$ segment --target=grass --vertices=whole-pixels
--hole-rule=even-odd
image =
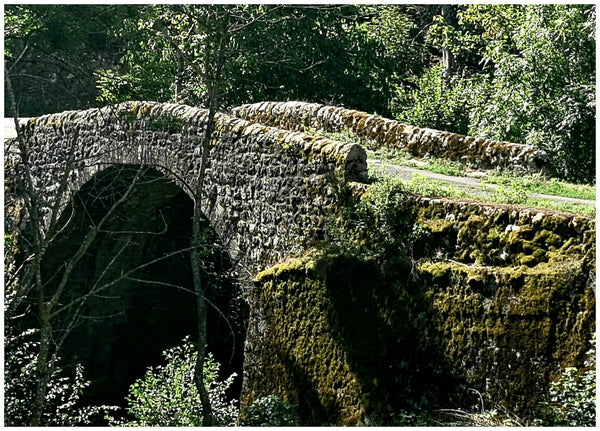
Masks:
[[[549,179],[540,174],[522,175],[511,171],[503,170],[493,170],[486,178],[484,182],[503,186],[518,187],[534,193],[591,200],[596,200],[596,193],[595,186],[591,185],[581,185],[568,183],[560,181],[554,178]]]
[[[514,171],[496,169],[488,173],[481,185],[492,184],[497,185],[499,189],[507,191],[511,189],[519,193],[524,192],[589,200],[596,200],[596,189],[594,185],[582,184],[574,184],[561,181],[554,178],[546,178],[540,173],[524,175]],[[368,156],[385,160],[391,164],[413,167],[450,176],[465,176],[465,166],[459,162],[444,159],[434,158],[427,159],[418,164],[407,152],[372,151],[368,151]]]
[[[425,159],[419,160],[414,159],[410,154],[404,151],[376,150],[367,150],[368,157],[384,160],[391,164],[411,167],[451,176],[465,176],[465,166],[459,162],[446,159],[436,158],[433,157]]]
[[[397,178],[389,176],[378,176],[375,180],[382,181],[396,181],[401,182],[406,191],[425,196],[469,199],[474,201],[516,205],[533,208],[547,209],[595,217],[596,211],[594,207],[572,202],[564,203],[558,203],[549,199],[532,198],[527,190],[516,190],[500,186],[491,193],[484,196],[466,191],[457,187],[452,184],[441,181],[429,179],[422,175],[414,173],[411,180],[407,181]]]
[[[590,200],[596,200],[596,191],[594,185],[580,185],[563,182],[553,178],[547,178],[540,174],[532,174],[524,175],[514,171],[503,169],[497,169],[489,172],[482,182],[483,190],[487,191],[485,186],[492,183],[497,187],[483,199],[481,195],[469,194],[451,185],[435,180],[427,180],[422,176],[414,176],[412,180],[406,184],[407,189],[420,194],[434,196],[470,198],[479,201],[487,201],[548,209],[595,216],[595,208],[577,203],[557,203],[549,199],[531,198],[532,193],[538,194]],[[406,151],[382,149],[375,141],[360,138],[352,131],[347,129],[340,132],[327,132],[322,130],[308,129],[306,133],[316,136],[338,141],[358,144],[366,147],[368,158],[377,158],[385,161],[390,164],[411,167],[451,176],[465,176],[466,168],[462,163],[446,159],[434,158],[416,160]]]

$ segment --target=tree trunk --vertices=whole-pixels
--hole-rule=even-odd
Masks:
[[[40,298],[42,302],[40,305],[40,324],[41,328],[40,335],[40,346],[36,365],[38,378],[34,402],[32,408],[32,413],[30,426],[35,427],[43,425],[41,422],[42,413],[45,406],[46,396],[51,373],[49,361],[50,355],[50,345],[52,330],[48,311],[45,303],[43,303],[43,298]]]
[[[444,68],[444,73],[450,76],[453,72],[455,67],[455,56],[453,52],[446,46],[442,46],[442,57]],[[444,19],[445,24],[452,27],[456,27],[456,15],[455,11],[454,6],[450,5],[442,5],[441,8],[442,15]]]
[[[197,300],[198,332],[198,354],[195,369],[194,381],[199,394],[203,410],[203,426],[212,426],[214,422],[213,414],[207,389],[204,382],[204,364],[206,353],[207,331],[206,300],[202,280],[201,262],[198,254],[202,241],[200,229],[200,219],[203,215],[201,203],[203,192],[207,164],[213,137],[214,121],[218,106],[218,93],[222,70],[225,59],[225,53],[229,40],[229,15],[226,11],[219,42],[216,48],[216,57],[206,54],[204,69],[204,79],[207,85],[207,97],[208,113],[205,133],[201,142],[202,152],[198,183],[195,192],[192,237],[192,245],[191,261],[194,289]]]

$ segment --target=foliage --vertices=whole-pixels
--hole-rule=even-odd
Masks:
[[[138,15],[127,19],[117,33],[125,41],[126,49],[118,69],[96,71],[100,100],[111,102],[135,99],[182,102],[202,106],[205,84],[196,79],[212,62],[205,63],[206,53],[225,33],[231,42],[223,69],[225,85],[221,88],[220,101],[226,106],[266,100],[308,100],[325,103],[353,106],[364,110],[388,113],[388,95],[406,81],[412,81],[421,69],[419,47],[410,42],[409,31],[413,28],[402,7],[345,6],[227,5],[154,5],[139,8]],[[117,83],[116,88],[111,85],[111,79]]]
[[[350,45],[343,46],[348,52],[348,56],[354,59],[351,67],[344,71],[342,76],[334,76],[333,82],[340,82],[343,87],[339,89],[351,97],[340,98],[341,105],[348,105],[369,112],[377,112],[384,116],[392,115],[390,100],[394,94],[406,92],[422,74],[426,66],[427,48],[419,42],[420,24],[415,6],[401,5],[364,5],[357,7],[355,19],[346,21],[345,31]]]
[[[114,32],[121,24],[124,18],[132,13],[134,8],[128,5],[51,5],[32,4],[28,5],[8,5],[4,6],[5,40],[4,51],[6,67],[5,72],[10,76],[18,105],[18,116],[32,116],[72,109],[82,109],[96,104],[93,70],[101,68],[106,69],[114,68],[122,42]],[[5,116],[12,115],[10,103],[5,103]]]
[[[399,92],[391,102],[394,111],[399,121],[417,126],[449,131],[461,134],[469,134],[470,114],[475,101],[474,86],[474,80],[458,76],[446,75],[441,65],[437,65],[426,71],[419,81],[417,89],[408,94]]]
[[[166,361],[165,365],[148,369],[143,379],[138,380],[130,386],[129,393],[127,397],[128,406],[127,411],[134,419],[124,421],[108,416],[109,423],[114,426],[201,426],[203,417],[202,409],[198,392],[194,383],[194,369],[196,361],[197,351],[186,336],[181,345],[166,350],[162,353]],[[238,415],[238,410],[233,401],[227,401],[226,392],[233,382],[235,374],[222,381],[218,381],[220,366],[209,353],[204,363],[204,376],[211,403],[216,426],[230,426],[234,425]]]
[[[425,411],[397,409],[390,408],[386,419],[381,419],[377,416],[365,418],[365,426],[382,426],[405,427],[431,427],[440,425],[440,423],[435,420],[431,412]]]
[[[348,200],[342,210],[342,218],[329,226],[329,246],[342,251],[371,258],[389,256],[392,261],[401,261],[407,257],[402,253],[398,253],[398,249],[403,249],[407,252],[412,231],[411,214],[404,204],[408,196],[405,184],[400,180],[389,177],[384,177],[371,185],[367,194],[357,202]],[[378,225],[377,229],[369,228]]]
[[[34,400],[37,383],[37,377],[36,366],[39,343],[37,335],[39,331],[27,330],[20,333],[11,325],[6,325],[4,343],[5,354],[4,367],[4,426],[26,426],[30,424],[32,411],[31,406]],[[67,376],[58,365],[60,358],[55,356],[50,364],[53,371],[49,380],[45,406],[42,416],[41,425],[46,426],[75,426],[90,425],[108,411],[114,411],[117,407],[105,406],[82,406],[80,401],[83,391],[88,387],[90,382],[84,380],[82,366],[77,364],[73,376]],[[8,296],[7,303],[12,300]]]
[[[519,418],[499,405],[497,408],[474,413],[461,410],[448,410],[439,412],[444,418],[442,423],[447,426],[460,426],[464,427],[468,426],[485,427],[518,427],[529,426],[526,422]]]
[[[135,74],[129,73],[119,73],[111,69],[101,69],[94,72],[98,93],[96,97],[99,101],[109,104],[115,104],[123,100],[127,100],[137,87],[142,86],[142,79]]]
[[[583,368],[568,367],[564,369],[558,381],[552,383],[550,390],[550,401],[543,407],[547,407],[542,410],[547,417],[548,425],[557,426],[596,426],[596,343],[595,334],[590,342],[592,346],[588,352]]]
[[[409,106],[399,114],[426,123],[427,116],[448,118],[452,131],[463,131],[468,125],[468,134],[502,140],[527,143],[548,151],[551,167],[558,178],[581,182],[593,182],[595,177],[595,7],[591,5],[465,5],[458,8],[458,26],[450,27],[441,19],[436,20],[429,31],[430,43],[448,48],[457,54],[459,66],[453,77],[444,77],[439,68],[434,68],[425,74],[419,88],[412,96],[414,107]],[[463,103],[468,107],[465,113]]]
[[[271,395],[258,399],[252,403],[245,412],[241,425],[246,426],[273,426],[278,427],[295,426],[299,425],[299,416],[294,406],[283,401],[275,395]]]
[[[448,5],[456,19],[444,18],[440,5],[134,5],[8,5],[5,9],[5,60],[16,92],[20,115],[32,115],[134,99],[181,102],[203,107],[207,90],[207,79],[197,79],[211,71],[217,46],[224,41],[226,49],[218,95],[220,105],[226,107],[266,100],[303,100],[338,105],[396,117],[411,124],[496,139],[531,144],[548,151],[550,166],[556,177],[576,182],[595,182],[595,5]],[[447,71],[440,63],[440,52],[452,52],[455,66]]]

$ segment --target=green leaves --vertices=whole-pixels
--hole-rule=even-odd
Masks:
[[[594,159],[595,145],[591,125],[593,121],[595,103],[590,96],[590,90],[594,87],[595,42],[589,28],[594,15],[593,7],[578,5],[524,5],[512,6],[498,5],[490,6],[478,5],[467,10],[463,17],[465,22],[479,22],[489,27],[482,35],[482,61],[493,65],[493,73],[489,79],[490,85],[486,91],[489,95],[487,105],[475,107],[470,132],[498,139],[529,143],[548,150],[555,173],[559,177],[577,181],[593,181],[594,170],[589,161]]]
[[[4,426],[29,426],[32,414],[31,407],[34,400],[38,374],[36,369],[39,346],[39,331],[31,329],[17,334],[15,329],[11,324],[6,327],[4,343],[5,350],[4,375]],[[45,399],[46,403],[42,416],[41,426],[78,426],[94,424],[96,419],[109,411],[116,411],[118,407],[110,406],[81,406],[81,396],[90,383],[83,378],[83,366],[77,365],[73,376],[67,376],[58,365],[60,358],[54,357],[51,364],[52,371]],[[15,299],[6,294],[5,298],[7,303]]]
[[[127,411],[134,419],[123,422],[111,417],[107,417],[112,425],[121,426],[201,426],[203,417],[200,399],[194,381],[194,369],[197,352],[187,336],[181,345],[164,351],[165,365],[149,368],[143,379],[138,380],[130,386],[129,393],[126,399],[128,403]],[[238,411],[233,400],[228,401],[225,392],[232,385],[235,373],[223,381],[217,380],[220,366],[209,353],[204,363],[204,376],[217,426],[230,426],[234,425],[238,415]]]
[[[590,342],[592,347],[587,353],[586,368],[582,369],[571,367],[564,368],[559,380],[553,383],[550,389],[550,400],[546,405],[549,409],[549,416],[547,425],[570,426],[596,426],[596,374],[595,347],[596,341],[594,336]]]
[[[283,401],[275,395],[271,395],[261,398],[255,401],[249,406],[244,415],[243,426],[258,426],[283,427],[298,426],[300,421],[299,416],[294,406]]]
[[[452,76],[445,76],[440,66],[433,66],[420,80],[419,89],[408,95],[399,93],[394,102],[394,109],[401,120],[418,125],[500,140],[530,144],[548,151],[551,171],[559,178],[577,182],[593,182],[595,177],[595,97],[595,8],[589,5],[503,5],[461,5],[458,10],[458,25],[450,26],[441,17],[435,18],[428,32],[428,41],[436,46],[448,48],[456,55],[458,68]]]

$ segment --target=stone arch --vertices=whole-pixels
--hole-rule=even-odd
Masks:
[[[221,113],[215,117],[215,127],[206,178],[203,202],[207,217],[220,236],[230,240],[230,253],[253,274],[283,259],[298,242],[299,237],[314,239],[322,238],[326,216],[337,201],[335,181],[347,181],[366,175],[366,151],[358,145],[337,142],[253,123]],[[183,105],[149,102],[127,102],[118,105],[85,111],[71,111],[29,119],[23,130],[24,137],[31,143],[31,159],[36,190],[50,201],[57,192],[60,175],[68,161],[73,161],[74,168],[69,178],[70,189],[76,190],[105,167],[123,164],[139,164],[151,166],[173,179],[184,189],[193,188],[198,180],[202,152],[201,143],[205,133],[207,111]]]
[[[45,278],[50,279],[72,255],[91,226],[96,225],[136,176],[141,177],[130,197],[115,209],[90,248],[73,273],[62,301],[67,304],[93,291],[79,311],[81,319],[66,340],[60,353],[66,366],[82,363],[93,386],[89,392],[91,403],[122,404],[129,385],[144,374],[146,367],[160,363],[162,350],[178,345],[185,336],[196,337],[197,329],[195,302],[189,252],[193,206],[192,201],[179,186],[156,169],[139,165],[115,165],[99,172],[82,186],[62,215],[61,224],[69,221],[62,235],[53,242],[43,262]],[[210,310],[209,348],[226,370],[241,373],[244,316],[237,315],[227,316],[228,311],[244,312],[235,283],[224,277],[224,287],[209,293],[211,302],[220,310]],[[226,271],[228,264],[226,254],[217,256],[210,255],[216,271]],[[56,321],[56,338],[60,337],[62,329],[68,326],[74,307],[65,321]],[[123,279],[123,274],[137,267],[141,267]],[[231,354],[233,336],[237,350]],[[234,334],[229,334],[230,326],[235,327]],[[205,222],[206,231],[210,232],[209,223]]]
[[[342,183],[366,176],[366,153],[362,147],[257,124],[221,113],[216,116],[206,174],[202,205],[206,218],[242,274],[248,279],[313,241],[324,239],[327,218],[338,204],[337,188]],[[173,181],[182,190],[188,191],[194,188],[198,179],[207,111],[189,106],[148,102],[127,102],[119,105],[84,111],[70,111],[30,119],[21,130],[29,150],[29,162],[34,182],[34,192],[47,202],[45,217],[49,216],[57,196],[61,196],[60,181],[69,165],[73,168],[67,178],[68,189],[75,194],[108,169],[123,166],[143,166],[151,168]],[[62,198],[59,208],[67,208],[68,198]],[[8,152],[17,162],[21,154]],[[24,173],[17,168],[14,174],[18,177]]]

